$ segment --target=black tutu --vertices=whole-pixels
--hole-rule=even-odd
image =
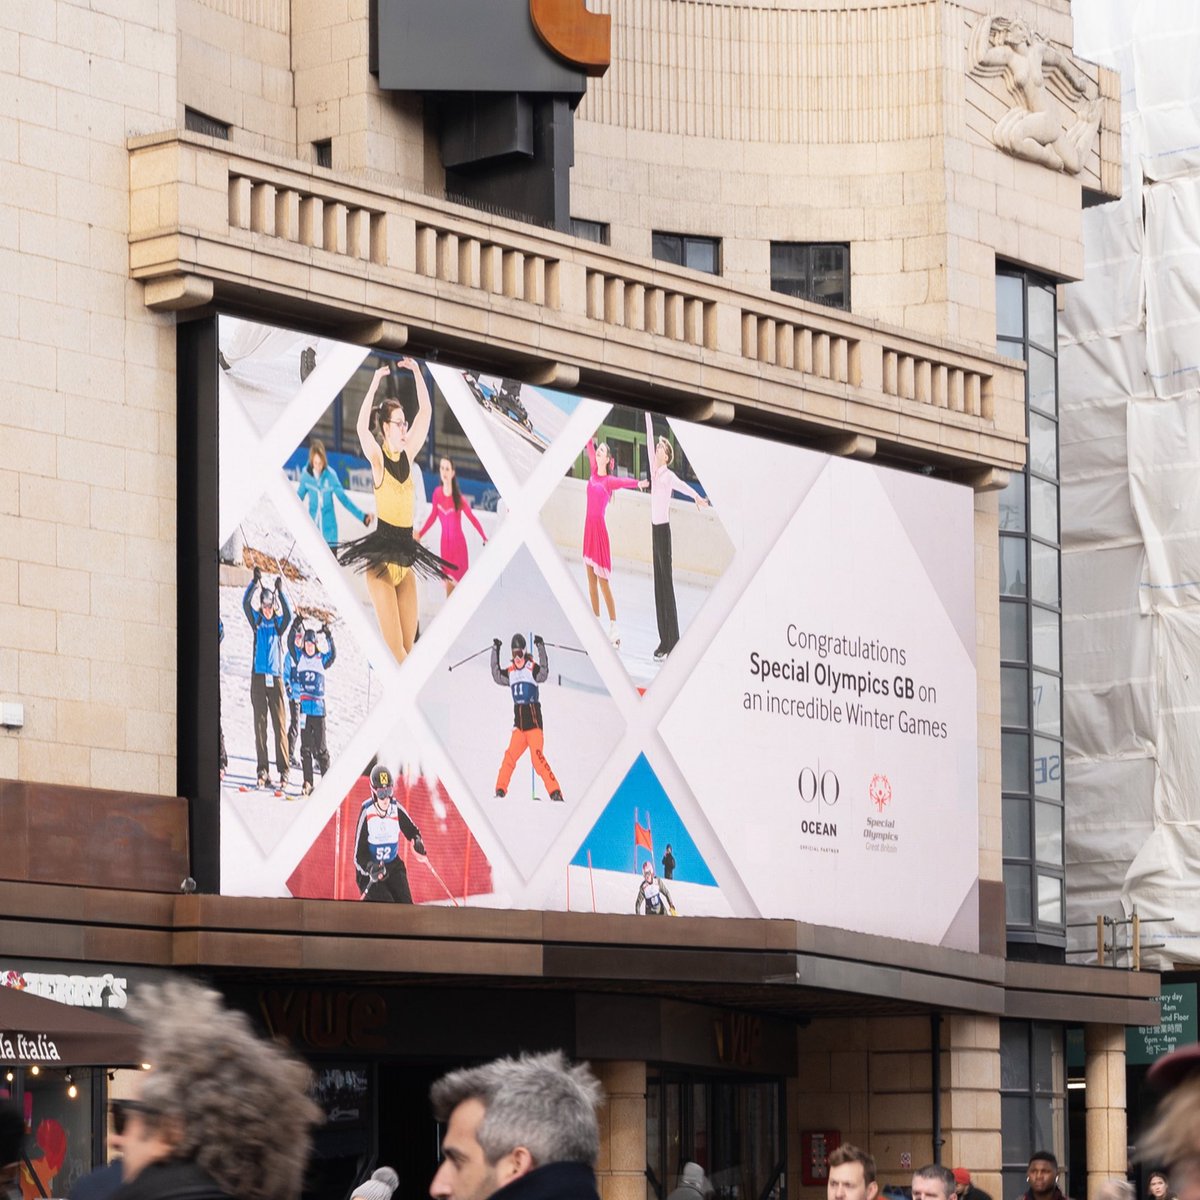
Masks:
[[[392,565],[408,568],[421,576],[445,580],[457,565],[442,558],[424,546],[414,537],[412,526],[402,527],[391,525],[377,518],[373,529],[361,538],[337,545],[336,554],[340,564],[357,570],[381,571]]]

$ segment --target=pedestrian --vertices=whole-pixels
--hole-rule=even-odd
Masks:
[[[1148,1195],[1151,1200],[1177,1200],[1171,1188],[1168,1174],[1163,1170],[1157,1169],[1150,1172],[1148,1180]]]
[[[351,1200],[390,1200],[399,1183],[398,1173],[390,1167],[384,1166],[375,1170],[369,1179],[357,1185],[351,1195]]]
[[[504,798],[519,759],[528,749],[534,769],[542,781],[552,801],[563,803],[564,799],[560,786],[544,753],[544,732],[539,685],[545,682],[549,674],[547,653],[544,639],[536,634],[533,639],[538,661],[528,654],[526,637],[518,631],[511,638],[511,663],[503,668],[500,664],[501,639],[492,639],[491,670],[495,683],[511,689],[514,708],[514,721],[509,744],[503,756],[495,784],[495,798]]]
[[[958,1200],[992,1200],[990,1195],[973,1184],[970,1171],[961,1167],[957,1167],[953,1169]]]
[[[411,842],[415,853],[422,858],[427,853],[420,832],[408,813],[395,797],[393,774],[382,764],[373,767],[370,777],[371,796],[362,804],[355,840],[355,856],[358,881],[363,901],[413,904],[406,868],[399,845],[402,836]]]
[[[700,1164],[689,1161],[684,1163],[678,1179],[677,1187],[668,1195],[667,1200],[706,1200],[713,1195],[714,1188]]]
[[[135,1097],[121,1102],[125,1112],[123,1183],[116,1200],[298,1200],[309,1156],[312,1126],[320,1120],[320,1109],[308,1095],[309,1069],[274,1043],[256,1037],[245,1015],[228,1010],[217,993],[190,981],[176,980],[140,988],[127,1012],[143,1027],[142,1057],[153,1069],[139,1074]]]
[[[303,772],[302,795],[312,794],[314,784],[314,759],[323,777],[327,773],[330,761],[326,740],[326,671],[335,663],[336,651],[331,630],[326,623],[319,630],[325,641],[325,650],[319,649],[318,632],[302,624],[298,646],[294,639],[291,648],[294,698],[299,711],[300,764]]]
[[[571,1065],[560,1050],[545,1054],[505,1058],[445,1075],[432,1086],[431,1098],[435,1119],[447,1123],[441,1146],[443,1158],[428,1192],[436,1200],[551,1200],[598,1200],[594,1169],[599,1150],[599,1132],[596,1110],[603,1097],[599,1084],[585,1064]]]
[[[276,577],[274,590],[264,585],[261,567],[256,566],[243,597],[243,610],[252,631],[253,641],[251,696],[257,764],[257,785],[262,789],[270,786],[267,728],[269,718],[274,737],[276,762],[281,787],[287,782],[290,752],[287,735],[286,664],[281,640],[291,621],[291,610],[283,590],[282,576]]]
[[[1059,1172],[1058,1160],[1052,1151],[1038,1150],[1031,1156],[1027,1170],[1027,1180],[1028,1188],[1023,1195],[1023,1200],[1066,1200],[1057,1183]]]
[[[828,1159],[829,1169],[827,1181],[827,1200],[876,1200],[879,1191],[876,1179],[876,1165],[873,1156],[850,1143],[844,1143],[831,1152]]]
[[[1138,1143],[1138,1157],[1143,1161],[1162,1165],[1155,1174],[1166,1174],[1167,1190],[1182,1200],[1200,1200],[1200,1045],[1193,1043],[1160,1058],[1151,1066],[1146,1078],[1147,1085],[1161,1096],[1151,1123]]]
[[[930,1164],[921,1167],[914,1172],[911,1184],[912,1200],[955,1200],[957,1184],[955,1174],[949,1169],[938,1164]]]
[[[7,1098],[0,1098],[0,1195],[6,1194],[18,1184],[24,1154],[25,1122],[21,1110],[16,1103]]]

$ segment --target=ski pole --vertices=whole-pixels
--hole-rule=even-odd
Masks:
[[[456,908],[460,906],[458,901],[442,879],[440,875],[429,860],[427,856],[422,856],[421,860],[450,899]]]
[[[493,646],[489,645],[482,649],[453,664],[448,667],[448,671],[452,671],[470,661],[491,650]]]
[[[566,651],[587,654],[586,650],[581,648],[543,641],[543,645],[549,648],[561,649]]]

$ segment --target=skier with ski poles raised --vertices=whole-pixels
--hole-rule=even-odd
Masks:
[[[537,655],[537,662],[528,654],[526,637],[518,632],[511,639],[511,663],[503,668],[500,663],[501,639],[493,639],[491,662],[492,677],[498,685],[510,688],[514,706],[514,724],[509,744],[504,754],[495,785],[495,797],[504,798],[519,758],[528,750],[535,770],[545,786],[552,801],[563,802],[564,798],[559,784],[544,754],[543,721],[539,687],[548,677],[548,659],[544,639],[536,634],[533,639]]]
[[[291,610],[283,590],[282,575],[276,578],[274,591],[263,584],[261,567],[256,566],[243,598],[243,610],[252,631],[254,641],[251,681],[251,695],[257,762],[257,784],[261,789],[270,786],[267,734],[268,714],[272,725],[281,788],[287,779],[289,768],[289,747],[287,735],[287,706],[284,672],[289,667],[284,661],[282,638],[291,620]],[[253,606],[253,595],[258,590],[258,609]]]

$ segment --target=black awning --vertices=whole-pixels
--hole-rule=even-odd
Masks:
[[[88,1009],[67,1005],[10,987],[0,986],[0,1065],[124,1066],[140,1064],[141,1030],[127,1021]]]

